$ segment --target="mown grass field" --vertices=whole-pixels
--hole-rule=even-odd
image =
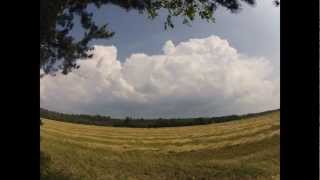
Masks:
[[[160,180],[164,179],[173,180],[178,179],[185,180],[189,179],[238,180],[266,180],[279,179],[280,167],[280,112],[278,111],[256,117],[243,119],[230,122],[196,126],[161,128],[127,128],[95,126],[67,123],[50,120],[44,120],[41,129],[41,149],[43,156],[42,169],[43,179],[102,180],[114,179],[125,180]]]

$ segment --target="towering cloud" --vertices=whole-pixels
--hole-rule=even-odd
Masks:
[[[40,94],[41,106],[49,109],[63,112],[104,114],[119,117],[129,116],[140,117],[171,117],[210,116],[261,111],[279,107],[279,78],[273,78],[273,66],[267,59],[243,56],[226,41],[216,36],[212,36],[202,39],[193,39],[174,45],[172,41],[167,41],[163,48],[163,54],[156,55],[138,54],[133,54],[122,64],[117,58],[117,49],[113,46],[96,46],[93,59],[79,61],[80,68],[66,76],[59,74],[55,76],[46,76],[41,79]]]

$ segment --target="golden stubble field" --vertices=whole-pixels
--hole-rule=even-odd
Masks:
[[[67,123],[44,119],[41,129],[42,175],[43,180],[49,179],[96,180],[126,180],[160,180],[164,179],[173,180],[178,179],[185,180],[189,179],[238,180],[244,180],[259,179],[264,180],[279,179],[280,167],[280,110],[256,117],[243,119],[230,122],[213,124],[182,127],[158,128],[131,128],[95,126]]]

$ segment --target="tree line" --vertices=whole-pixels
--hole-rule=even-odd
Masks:
[[[40,108],[40,118],[50,119],[53,120],[67,122],[84,124],[105,126],[120,127],[146,128],[171,127],[187,126],[196,125],[201,125],[214,123],[218,123],[230,121],[244,119],[242,118],[254,117],[280,110],[279,109],[275,110],[266,111],[261,113],[255,113],[240,115],[233,115],[217,117],[208,117],[186,118],[173,118],[167,119],[161,118],[155,119],[151,119],[135,118],[127,117],[123,119],[113,118],[109,116],[96,115],[78,114],[69,114],[50,111],[44,108]]]

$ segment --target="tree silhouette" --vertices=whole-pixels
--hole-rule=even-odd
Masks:
[[[63,74],[66,74],[75,68],[80,68],[76,63],[77,59],[92,57],[92,47],[87,46],[89,42],[94,39],[106,39],[113,36],[114,32],[110,31],[107,24],[101,25],[97,25],[93,18],[93,12],[88,12],[88,6],[93,5],[99,9],[101,6],[111,4],[118,6],[128,11],[135,10],[142,14],[146,14],[148,18],[152,19],[158,16],[159,10],[164,9],[168,11],[164,25],[164,29],[175,28],[171,18],[178,16],[183,17],[183,24],[188,24],[196,18],[200,18],[209,22],[214,22],[214,13],[218,7],[223,7],[233,13],[238,12],[241,8],[241,2],[251,5],[255,5],[255,0],[227,0],[40,0],[40,68],[47,74],[61,69]],[[70,33],[74,26],[74,16],[80,16],[81,26],[85,32],[83,37],[77,41]]]

